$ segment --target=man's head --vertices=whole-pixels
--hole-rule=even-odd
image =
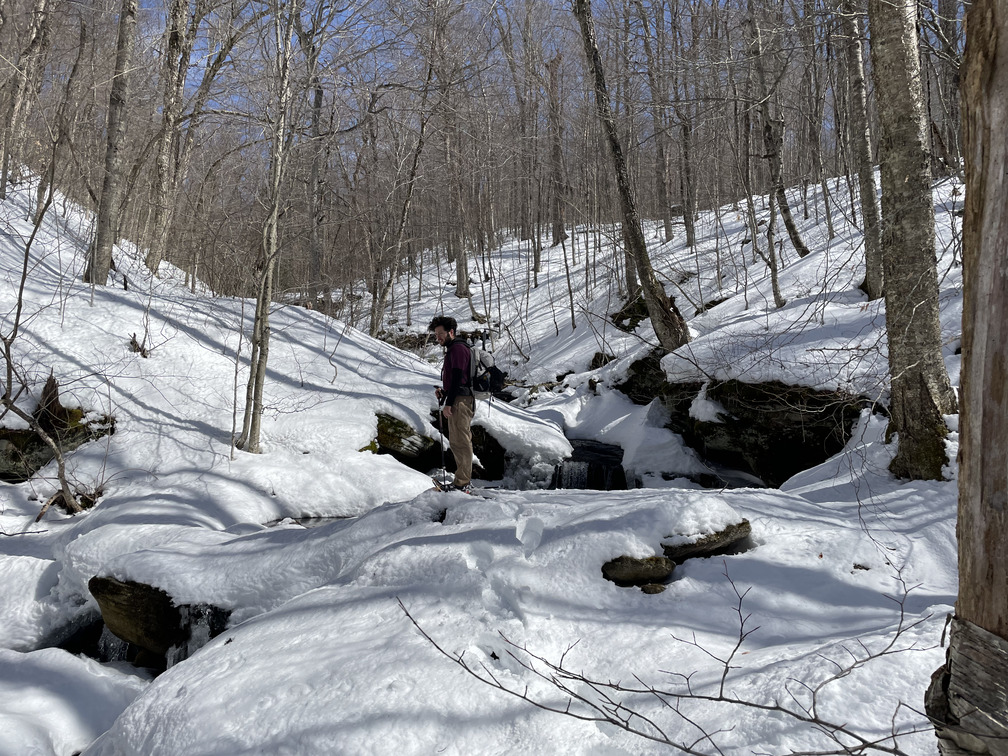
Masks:
[[[435,337],[439,344],[443,346],[447,342],[454,338],[457,328],[457,321],[453,318],[449,316],[439,316],[433,318],[428,328],[429,331],[433,332]]]

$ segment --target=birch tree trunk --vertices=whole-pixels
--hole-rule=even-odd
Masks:
[[[864,36],[863,17],[855,10],[852,0],[843,0],[841,12],[847,40],[847,67],[849,96],[850,150],[858,182],[865,244],[866,277],[861,286],[871,301],[882,297],[884,280],[881,241],[880,220],[871,150],[867,111],[867,97],[865,84],[862,40]]]
[[[28,110],[28,94],[38,88],[41,74],[42,63],[49,44],[49,33],[51,13],[46,0],[36,0],[33,10],[27,45],[20,55],[10,83],[11,90],[8,111],[3,125],[2,150],[2,170],[0,170],[0,200],[6,199],[6,192],[14,147],[21,139],[21,126],[26,119]]]
[[[872,67],[879,108],[880,138],[879,149],[882,183],[882,246],[885,282],[886,323],[891,381],[890,428],[899,434],[899,448],[889,470],[900,477],[915,479],[940,479],[947,459],[943,442],[948,432],[941,415],[955,412],[956,403],[941,354],[933,204],[927,131],[925,125],[916,24],[917,0],[869,0]]]
[[[600,55],[598,49],[589,0],[574,0],[573,9],[580,26],[589,69],[593,80],[596,106],[610,149],[623,213],[624,231],[628,242],[626,249],[632,257],[640,282],[643,297],[659,343],[664,350],[671,352],[689,341],[689,333],[685,322],[674,302],[667,296],[650,263],[644,234],[634,194],[610,104]]]
[[[119,211],[122,188],[124,153],[130,90],[130,73],[136,39],[136,29],[138,4],[137,0],[122,0],[118,26],[115,70],[110,95],[106,134],[105,168],[96,224],[96,235],[84,276],[86,282],[96,285],[106,285],[112,264],[112,248],[118,237]]]
[[[1003,181],[1008,169],[1008,149],[1002,131],[1008,112],[1008,10],[1001,0],[975,0],[968,16],[966,53],[963,70],[963,125],[966,183],[963,253],[964,290],[959,465],[958,543],[960,587],[946,665],[936,673],[926,699],[927,710],[935,725],[942,756],[962,756],[966,754],[1004,754],[1008,748],[1008,711],[1005,706],[1005,692],[1008,688],[1008,514],[1008,222],[1008,189]]]
[[[276,53],[275,70],[276,94],[274,117],[270,127],[270,157],[267,193],[270,204],[262,232],[262,245],[257,270],[259,277],[248,382],[242,432],[235,446],[251,453],[259,453],[261,448],[261,421],[263,409],[263,395],[270,344],[271,328],[269,320],[276,266],[279,254],[279,224],[281,207],[283,203],[282,186],[290,153],[293,135],[291,70],[293,54],[294,17],[301,10],[298,1],[294,0],[287,7],[278,2],[273,5],[273,28]]]
[[[188,0],[173,0],[169,11],[164,37],[163,63],[161,69],[162,103],[162,122],[158,140],[155,167],[155,183],[152,201],[154,215],[153,224],[154,230],[145,263],[149,270],[156,274],[166,251],[174,201],[172,189],[176,155],[175,151],[178,135],[178,125],[183,106],[184,89],[189,70],[189,62],[196,30],[185,23],[189,4]],[[198,9],[194,14],[192,27],[199,26]]]

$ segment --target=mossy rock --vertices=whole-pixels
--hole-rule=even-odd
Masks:
[[[601,570],[603,577],[621,587],[642,586],[658,584],[662,583],[669,578],[675,567],[675,563],[670,559],[664,556],[653,556],[642,558],[637,558],[624,555],[608,561],[602,565]]]
[[[123,640],[162,656],[174,645],[178,645],[186,640],[186,634],[181,625],[181,614],[169,595],[161,589],[144,584],[130,581],[122,581],[109,577],[97,576],[90,579],[87,587],[97,602],[106,626],[112,633]]]
[[[695,310],[694,316],[698,316],[727,301],[731,297],[722,297],[720,298],[715,298],[702,304],[702,305]]]
[[[208,604],[192,604],[176,605],[172,598],[162,589],[142,583],[95,575],[89,580],[88,587],[99,607],[105,626],[117,637],[149,653],[153,659],[162,661],[169,652],[174,656],[180,649],[195,650],[191,647],[196,640],[199,645],[223,632],[230,617],[230,611]],[[198,625],[206,633],[194,634],[192,629]],[[156,660],[152,666],[163,666]]]
[[[472,430],[474,454],[479,458],[479,466],[481,470],[480,477],[486,480],[499,480],[504,477],[508,464],[508,452],[483,426],[473,425]]]
[[[664,555],[678,565],[691,558],[702,558],[740,552],[748,544],[751,536],[751,526],[748,520],[743,519],[738,523],[731,524],[722,530],[700,536],[694,540],[684,543],[670,544],[662,543]]]
[[[655,350],[630,365],[625,382],[615,386],[637,404],[646,404],[658,398],[670,414],[665,427],[682,436],[685,442],[708,461],[751,474],[769,486],[778,486],[796,473],[819,464],[843,449],[862,410],[872,405],[871,400],[838,391],[822,391],[800,386],[792,386],[776,381],[751,384],[736,380],[712,382],[706,388],[706,398],[721,405],[724,411],[716,421],[698,420],[690,416],[690,409],[704,384],[698,382],[668,383],[660,364],[662,351]]]
[[[372,443],[378,453],[389,454],[407,466],[425,472],[439,465],[440,451],[437,443],[434,439],[420,434],[405,422],[385,413],[377,413],[377,437]]]

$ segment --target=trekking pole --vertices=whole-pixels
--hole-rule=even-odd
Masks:
[[[439,431],[439,437],[441,452],[441,460],[442,464],[439,485],[444,486],[447,479],[447,475],[444,444],[443,417],[442,409],[443,405],[442,401],[439,400],[438,407]]]

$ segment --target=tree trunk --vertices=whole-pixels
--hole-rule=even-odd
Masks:
[[[403,256],[403,245],[405,237],[405,231],[411,208],[419,171],[419,165],[425,142],[426,128],[431,115],[425,111],[430,86],[433,75],[433,64],[429,64],[420,107],[421,121],[416,145],[414,149],[406,182],[406,190],[389,253],[390,266],[380,292],[374,299],[368,335],[377,336],[383,322],[384,314],[394,282],[398,276]]]
[[[775,305],[778,309],[787,304],[780,291],[779,284],[777,253],[775,240],[776,232],[776,213],[775,209],[776,195],[771,193],[769,197],[769,216],[767,224],[767,251],[766,260],[771,276],[772,293]]]
[[[950,170],[957,173],[961,170],[960,139],[961,108],[960,97],[960,63],[958,55],[959,29],[959,12],[960,0],[938,0],[938,23],[946,50],[940,61],[939,74],[943,108],[943,127],[941,134]]]
[[[681,122],[681,169],[683,217],[687,247],[694,248],[696,243],[697,194],[693,174],[693,129],[691,112],[692,108],[688,105],[678,104],[677,109]]]
[[[57,108],[52,150],[49,163],[42,171],[36,193],[36,207],[34,217],[36,223],[41,222],[41,214],[44,209],[47,197],[54,186],[64,147],[69,140],[72,118],[69,112],[73,93],[82,68],[81,64],[87,44],[87,31],[85,23],[81,19],[76,56],[64,83],[62,97]]]
[[[275,77],[276,97],[275,119],[270,125],[270,152],[269,183],[266,189],[270,204],[269,212],[263,227],[259,270],[259,281],[253,337],[253,344],[242,433],[236,446],[252,453],[259,453],[263,395],[270,344],[271,329],[269,317],[274,283],[274,276],[279,253],[279,232],[280,210],[283,203],[282,186],[291,149],[291,109],[293,96],[291,82],[293,18],[300,11],[296,0],[282,10],[277,4],[272,5],[274,38],[277,52]]]
[[[186,12],[188,8],[188,0],[173,0],[168,16],[164,39],[163,63],[161,69],[162,101],[162,116],[161,131],[158,137],[154,191],[152,202],[154,213],[154,230],[145,262],[149,270],[156,274],[167,248],[174,198],[172,188],[175,166],[178,125],[183,105],[185,84],[189,71],[189,62],[194,36],[186,26]]]
[[[753,92],[754,66],[751,60],[747,66],[744,105],[742,116],[740,148],[741,152],[741,175],[742,187],[746,202],[746,216],[753,253],[752,260],[756,261],[757,256],[761,255],[758,239],[758,224],[755,205],[753,200],[754,190],[752,173],[753,129],[752,119],[753,107]]]
[[[752,53],[756,71],[756,78],[758,83],[766,158],[770,170],[771,191],[775,193],[781,216],[792,243],[800,258],[808,255],[809,251],[801,239],[794,221],[786,195],[783,177],[783,161],[782,157],[784,126],[783,117],[773,119],[770,109],[771,92],[767,82],[761,38],[760,28],[752,9],[751,0],[749,1],[750,14],[748,22],[750,28]]]
[[[548,93],[550,140],[550,173],[552,246],[557,246],[568,238],[565,228],[566,182],[564,175],[562,147],[563,137],[563,125],[561,114],[559,67],[563,57],[559,54],[547,63],[548,75]]]
[[[620,141],[611,109],[601,60],[597,45],[589,0],[574,0],[573,8],[580,26],[588,64],[593,80],[597,111],[608,141],[621,202],[628,251],[632,256],[639,279],[645,303],[660,345],[665,350],[671,352],[689,341],[688,327],[673,301],[667,296],[650,263],[644,234]]]
[[[968,17],[966,51],[963,70],[963,125],[966,183],[966,200],[963,236],[963,266],[964,280],[959,467],[958,543],[960,584],[946,666],[937,672],[927,696],[927,712],[934,720],[942,755],[1001,754],[1008,752],[1008,711],[1005,706],[1005,692],[1008,687],[1008,522],[1008,282],[1008,192],[1003,178],[1008,170],[1008,149],[1001,130],[1008,114],[1008,11],[1001,0],[975,0]]]
[[[933,203],[916,28],[917,0],[869,0],[872,66],[879,107],[880,139],[879,148],[882,182],[882,244],[885,284],[886,323],[891,381],[891,428],[899,434],[899,449],[889,469],[899,477],[915,479],[940,479],[947,460],[943,441],[948,432],[941,415],[955,412],[956,400],[950,386],[941,351]]]
[[[129,99],[131,65],[136,38],[138,0],[123,0],[119,18],[115,70],[110,95],[106,134],[105,168],[96,224],[96,235],[84,276],[86,282],[96,285],[106,285],[112,264],[112,248],[118,237],[119,211]]]
[[[39,85],[42,63],[46,49],[49,45],[49,33],[51,13],[47,6],[47,0],[36,0],[33,11],[28,43],[20,55],[10,83],[9,107],[4,123],[2,142],[2,170],[0,170],[0,199],[6,199],[6,192],[14,147],[21,138],[21,124],[25,122],[29,109],[29,96]]]
[[[642,41],[645,54],[647,80],[651,98],[651,115],[654,133],[655,149],[655,180],[657,207],[663,226],[665,243],[671,241],[673,237],[672,217],[669,194],[668,127],[666,114],[668,93],[666,89],[665,78],[651,42],[651,34],[648,15],[641,0],[632,0],[635,9],[642,26]],[[656,24],[655,35],[660,50],[665,44],[664,25],[662,17],[659,13],[655,18]]]
[[[320,68],[320,61],[323,43],[336,11],[330,2],[317,2],[310,9],[311,26],[306,29],[300,14],[294,17],[294,26],[304,58],[308,87],[309,115],[310,173],[308,181],[308,273],[306,285],[308,300],[314,307],[322,290],[323,246],[321,230],[324,218],[324,173],[328,166],[329,154],[328,141],[322,138],[322,129],[324,90]]]
[[[847,36],[847,58],[849,118],[851,137],[851,154],[858,180],[865,246],[866,275],[861,287],[872,301],[882,296],[884,282],[879,211],[872,158],[867,113],[867,97],[865,84],[862,40],[864,36],[863,18],[855,12],[852,0],[843,0],[842,15]]]

